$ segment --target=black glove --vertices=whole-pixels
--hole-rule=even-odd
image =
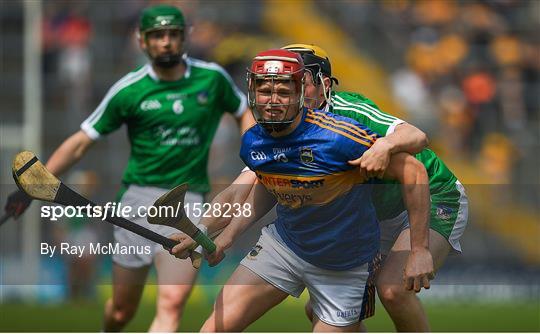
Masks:
[[[14,218],[18,218],[28,207],[32,203],[32,198],[25,193],[21,190],[17,190],[9,195],[6,204],[4,208],[6,212],[12,214]]]

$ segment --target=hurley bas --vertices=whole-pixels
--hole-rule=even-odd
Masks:
[[[40,243],[40,251],[41,255],[46,255],[52,258],[58,250],[60,255],[76,256],[80,258],[86,254],[89,255],[111,255],[118,254],[125,255],[130,254],[147,255],[151,255],[151,247],[147,245],[145,246],[131,246],[121,245],[117,243],[90,243],[87,245],[73,245],[63,241],[60,245],[51,245],[47,243]]]

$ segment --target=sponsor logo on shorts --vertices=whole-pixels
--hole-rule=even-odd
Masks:
[[[248,254],[247,258],[251,260],[255,260],[255,258],[259,253],[262,248],[263,247],[258,244],[257,245],[252,248],[252,249]]]
[[[436,207],[436,216],[441,219],[444,220],[448,220],[452,217],[453,209],[449,207],[441,205],[440,205]]]
[[[359,315],[359,310],[355,309],[352,309],[348,310],[340,310],[336,311],[336,314],[338,318],[345,318],[358,317]]]

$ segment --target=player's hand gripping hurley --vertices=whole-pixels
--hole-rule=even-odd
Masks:
[[[204,248],[208,253],[212,253],[216,250],[216,246],[212,240],[208,237],[196,226],[192,223],[185,213],[182,204],[180,210],[178,217],[158,217],[147,217],[148,223],[169,226],[179,230],[183,232]],[[158,198],[154,203],[154,207],[158,208],[163,207],[168,207],[172,206],[176,207],[178,203],[184,203],[185,194],[188,189],[188,184],[181,184]],[[190,253],[190,257],[195,268],[199,268],[202,258],[201,254],[192,249]]]

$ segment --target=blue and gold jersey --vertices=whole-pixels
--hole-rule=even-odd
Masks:
[[[379,228],[371,198],[372,184],[360,184],[358,169],[348,164],[348,161],[359,157],[376,141],[376,135],[367,128],[351,119],[326,112],[304,109],[301,123],[291,134],[281,137],[272,137],[259,124],[251,128],[242,136],[241,157],[247,166],[258,175],[259,180],[278,201],[277,211],[276,230],[287,246],[302,259],[321,268],[332,270],[346,270],[363,264],[371,260],[379,250]]]

